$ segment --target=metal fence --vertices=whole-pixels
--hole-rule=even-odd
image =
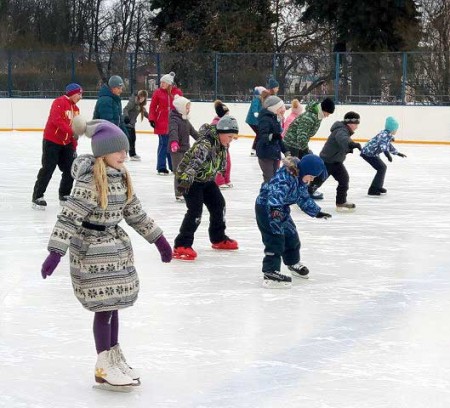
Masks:
[[[137,53],[88,55],[84,53],[45,52],[41,51],[29,52],[0,50],[0,97],[27,97],[54,98],[62,93],[68,82],[79,82],[85,90],[84,97],[96,98],[99,87],[111,74],[121,75],[126,83],[125,97],[139,89],[146,89],[151,92],[158,86],[160,76],[171,71],[176,73],[176,81],[188,98],[195,101],[211,101],[218,98],[228,102],[251,101],[253,87],[266,84],[269,77],[274,76],[280,83],[279,95],[288,102],[295,97],[303,101],[330,96],[338,103],[349,104],[401,104],[450,105],[450,53],[405,52],[401,53],[351,53],[299,54],[213,53]]]

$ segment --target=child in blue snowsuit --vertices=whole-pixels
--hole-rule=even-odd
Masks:
[[[389,162],[392,162],[392,154],[403,158],[407,156],[397,151],[391,142],[394,141],[394,136],[398,130],[399,124],[395,118],[391,117],[387,117],[385,123],[385,129],[372,138],[362,149],[361,153],[361,157],[371,165],[377,172],[369,188],[368,193],[369,196],[379,196],[386,193],[387,191],[383,186],[387,167],[385,163],[380,159],[379,155],[383,152]]]
[[[322,159],[315,155],[309,154],[300,159],[290,156],[283,160],[284,166],[279,169],[268,183],[264,183],[256,200],[255,207],[257,224],[260,231],[265,248],[265,255],[263,260],[262,271],[264,275],[263,286],[267,288],[290,288],[292,284],[290,273],[286,274],[281,271],[281,259],[295,277],[308,278],[309,269],[300,262],[300,240],[294,223],[290,213],[290,205],[296,204],[307,214],[312,217],[328,219],[332,216],[321,211],[321,209],[311,197],[308,191],[308,183],[318,176],[327,177],[326,168]]]

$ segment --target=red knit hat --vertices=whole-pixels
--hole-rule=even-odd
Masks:
[[[79,84],[75,83],[70,83],[70,84],[66,86],[65,91],[67,96],[69,97],[76,94],[80,93],[81,94],[83,93],[83,89],[82,88]]]

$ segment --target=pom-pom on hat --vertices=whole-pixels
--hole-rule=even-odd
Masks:
[[[276,113],[284,104],[283,100],[277,96],[273,95],[269,96],[264,100],[263,105],[264,107],[273,113],[277,114]]]
[[[108,85],[110,88],[114,88],[123,87],[124,85],[124,83],[121,77],[117,75],[114,75],[109,78]]]
[[[303,112],[303,108],[298,99],[293,99],[291,102],[291,111],[296,114],[299,115]]]
[[[299,171],[299,177],[302,178],[307,175],[310,175],[318,178],[320,175],[323,180],[327,178],[328,174],[325,165],[323,161],[319,156],[312,154],[306,154],[297,164]]]
[[[397,120],[393,117],[389,116],[391,117],[387,117],[385,123],[385,129],[389,131],[389,132],[393,132],[397,130],[399,128],[399,124]]]
[[[279,83],[274,77],[270,77],[268,81],[267,87],[265,88],[270,89],[271,89],[279,87]]]
[[[173,102],[173,104],[176,110],[182,115],[185,120],[186,118],[187,113],[187,109],[186,107],[189,102],[190,104],[190,100],[184,97],[179,95],[175,95]]]
[[[360,122],[360,116],[358,113],[351,111],[349,112],[347,112],[344,117],[344,121],[343,122],[347,124],[359,124]]]
[[[229,108],[220,100],[216,100],[214,103],[214,105],[215,111],[218,117],[221,118],[227,114],[228,112],[229,114]]]
[[[79,84],[75,83],[71,83],[67,85],[65,89],[65,94],[69,97],[76,94],[81,94],[83,93],[83,89],[82,88]]]
[[[160,79],[160,82],[164,82],[170,85],[173,85],[174,83],[175,72],[171,72],[168,74],[163,75]]]
[[[238,134],[239,130],[237,120],[233,117],[229,115],[224,115],[218,122],[216,126],[217,133],[231,133]]]
[[[94,157],[101,157],[106,155],[124,150],[129,151],[129,143],[128,138],[125,134],[119,127],[108,121],[100,119],[95,119],[87,122],[80,114],[72,120],[72,128],[75,135],[80,136],[84,134],[89,138],[91,138],[91,146]]]
[[[329,98],[325,98],[321,103],[321,107],[323,112],[327,112],[328,113],[333,114],[335,110],[335,104],[333,100]]]
[[[257,86],[255,87],[254,88],[254,95],[261,95],[262,93],[263,92],[268,90],[263,86]]]

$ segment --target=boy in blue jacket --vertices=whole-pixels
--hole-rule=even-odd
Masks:
[[[280,168],[268,183],[264,183],[256,200],[255,207],[257,224],[260,231],[265,248],[265,255],[263,260],[262,269],[264,276],[263,287],[270,288],[290,288],[292,284],[291,272],[294,277],[308,278],[309,271],[307,267],[300,262],[300,251],[301,243],[293,220],[290,214],[290,205],[297,204],[301,210],[312,217],[328,219],[332,216],[321,211],[321,209],[311,197],[308,191],[308,184],[318,176],[327,177],[326,170],[323,160],[315,155],[309,154],[300,159],[293,157],[287,157],[283,162],[284,166]],[[281,271],[281,258],[289,271],[287,274]]]
[[[385,163],[380,159],[379,155],[383,152],[389,162],[392,162],[392,158],[391,154],[404,158],[407,156],[397,151],[392,144],[395,135],[398,129],[399,125],[398,121],[393,117],[387,117],[385,123],[385,128],[368,142],[362,149],[361,153],[361,157],[371,165],[377,172],[369,188],[368,193],[369,196],[379,196],[388,192],[383,186],[387,167]]]

